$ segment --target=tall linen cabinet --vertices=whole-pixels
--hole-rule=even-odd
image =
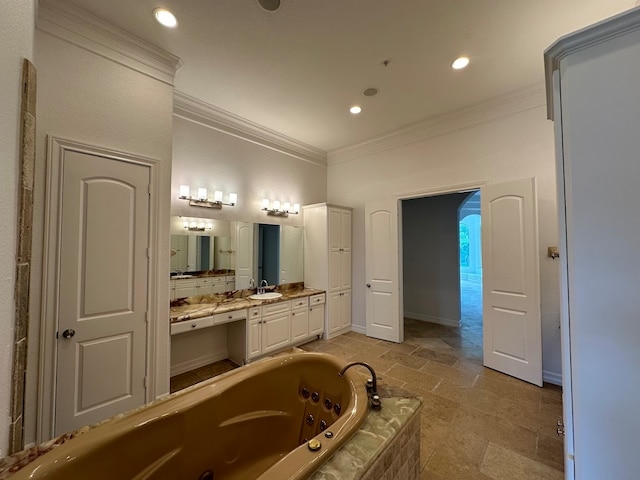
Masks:
[[[545,52],[549,116],[554,122],[556,142],[559,217],[560,224],[561,318],[566,479],[590,480],[640,478],[640,316],[640,116],[640,9],[633,10],[560,39]]]
[[[352,208],[322,203],[303,206],[304,238],[304,283],[306,287],[321,289],[326,291],[327,297],[325,316],[325,338],[331,338],[351,330],[351,265],[352,261],[351,238]]]

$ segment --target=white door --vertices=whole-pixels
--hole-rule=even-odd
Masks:
[[[250,281],[253,277],[254,254],[254,224],[249,222],[242,222],[238,221],[236,224],[236,251],[235,288],[239,290],[249,288]]]
[[[532,178],[484,186],[481,190],[483,289],[483,349],[485,366],[537,385],[542,386],[542,360],[538,246],[536,181]]]
[[[92,423],[144,404],[146,363],[148,284],[149,210],[150,167],[135,163],[67,150],[62,160],[58,278],[59,286],[55,412],[55,436]]]
[[[366,202],[365,207],[365,244],[366,270],[365,274],[366,282],[366,335],[372,337],[395,342],[402,342],[404,338],[402,307],[399,300],[399,252],[398,199],[387,199],[382,201]]]

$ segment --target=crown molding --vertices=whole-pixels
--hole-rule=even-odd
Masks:
[[[111,24],[76,6],[60,0],[54,1],[41,1],[38,8],[36,28],[68,42],[167,84],[173,86],[175,74],[181,65],[180,59],[174,55]]]
[[[542,106],[545,104],[544,84],[538,84],[487,101],[451,112],[435,116],[363,142],[328,152],[328,166],[347,162],[355,159],[450,133],[492,121],[496,119]]]
[[[174,116],[194,122],[221,132],[293,157],[311,163],[326,167],[328,162],[326,152],[317,148],[281,134],[229,112],[190,96],[182,92],[174,90]]]
[[[640,29],[640,8],[637,7],[562,37],[552,44],[544,53],[545,77],[547,101],[547,115],[552,121],[554,117],[553,104],[553,72],[559,69],[561,61],[569,55]]]

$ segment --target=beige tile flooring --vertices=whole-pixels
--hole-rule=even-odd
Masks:
[[[439,480],[563,480],[563,443],[556,433],[556,423],[562,415],[561,388],[549,385],[539,388],[482,366],[482,325],[472,323],[455,328],[407,319],[405,323],[405,343],[397,344],[375,339],[353,332],[328,340],[318,340],[300,347],[306,350],[331,353],[349,361],[365,361],[375,369],[380,382],[400,386],[422,397],[424,401],[421,428],[421,449],[422,479]],[[233,368],[233,363],[226,361],[172,378],[172,390],[192,384]]]

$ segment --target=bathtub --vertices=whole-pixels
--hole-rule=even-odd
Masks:
[[[334,453],[361,425],[368,411],[368,399],[363,381],[354,369],[348,370],[343,378],[337,374],[346,363],[331,355],[316,353],[293,353],[256,362],[202,383],[117,419],[103,423],[47,453],[12,475],[10,479],[104,479],[281,480],[306,478]]]

